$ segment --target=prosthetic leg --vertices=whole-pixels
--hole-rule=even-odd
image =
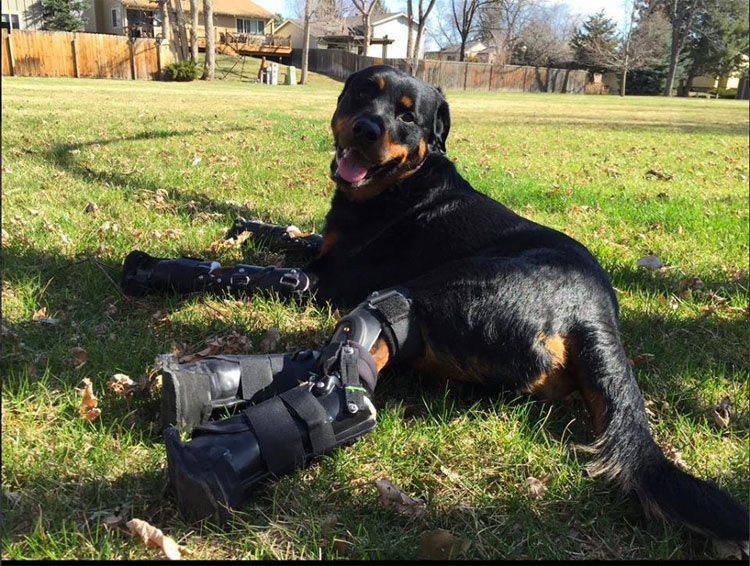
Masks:
[[[405,289],[394,289],[380,293],[375,293],[339,322],[328,345],[321,350],[282,356],[223,356],[180,367],[173,364],[165,369],[164,405],[175,408],[173,420],[189,425],[198,413],[203,420],[207,407],[238,405],[248,406],[238,415],[197,426],[190,442],[181,442],[177,427],[172,426],[165,429],[169,476],[182,514],[191,522],[210,517],[222,523],[229,515],[229,509],[240,506],[257,483],[270,476],[287,473],[340,445],[354,441],[374,427],[376,414],[371,398],[375,389],[379,369],[370,352],[378,343],[387,345],[388,359],[407,359],[419,354],[422,347],[421,337]],[[207,386],[207,394],[180,396],[180,391],[198,390]]]

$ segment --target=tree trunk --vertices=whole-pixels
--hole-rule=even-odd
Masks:
[[[199,24],[198,5],[198,0],[190,0],[191,23],[190,38],[191,60],[195,63],[197,63],[199,55],[197,32]]]
[[[417,29],[417,33],[415,41],[414,49],[413,64],[415,69],[417,68],[419,59],[420,49],[421,42],[425,27],[425,19],[420,17]]]
[[[368,51],[371,39],[372,30],[371,29],[370,22],[371,12],[367,10],[363,15],[364,39],[364,50],[363,55],[366,56],[368,55]]]
[[[202,78],[204,80],[213,80],[215,71],[215,42],[214,21],[212,0],[203,0],[204,12],[204,26],[206,34],[206,43],[204,68]]]
[[[169,43],[171,39],[171,33],[169,13],[169,6],[167,0],[159,0],[159,9],[161,13],[162,17],[162,37],[163,41]]]
[[[186,25],[186,20],[181,0],[175,0],[176,6],[177,21],[180,43],[179,50],[180,56],[180,60],[183,61],[187,60],[188,54],[188,49]]]
[[[667,97],[671,96],[676,73],[680,49],[679,42],[679,35],[678,22],[674,22],[672,26],[671,48],[670,53],[670,60],[668,74],[664,94]]]
[[[413,9],[412,0],[407,0],[407,18],[408,16],[407,30],[408,34],[407,41],[406,57],[409,62],[411,61],[413,54],[414,47],[413,28]],[[410,72],[414,75],[414,71],[411,67],[411,63],[409,63]]]
[[[468,33],[466,34],[461,34],[461,40],[459,54],[459,61],[464,63],[465,59],[466,45],[468,37]]]
[[[624,97],[626,93],[626,85],[628,70],[626,66],[622,71],[621,77],[620,94],[621,97]]]
[[[307,84],[309,50],[310,32],[310,23],[311,15],[309,9],[310,0],[306,0],[306,1],[303,36],[301,71],[300,84]]]

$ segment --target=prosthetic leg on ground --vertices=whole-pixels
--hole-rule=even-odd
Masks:
[[[165,385],[163,394],[176,400],[175,420],[189,423],[196,413],[203,411],[205,398],[174,394],[183,389],[207,387],[213,406],[246,404],[242,412],[231,417],[197,426],[189,442],[181,442],[177,426],[167,427],[165,434],[170,479],[182,514],[190,521],[211,517],[220,522],[228,517],[229,509],[240,506],[258,482],[270,476],[285,474],[340,445],[352,442],[375,427],[376,411],[370,399],[374,392],[380,367],[393,358],[403,360],[418,355],[422,347],[421,337],[405,289],[395,289],[374,294],[339,322],[329,343],[319,351],[293,354],[281,359],[267,356],[223,356],[180,367],[173,364],[164,371],[175,386]],[[380,357],[377,365],[370,352],[387,346],[387,357]],[[198,380],[197,375],[208,376],[207,380]],[[265,397],[270,390],[274,396]]]

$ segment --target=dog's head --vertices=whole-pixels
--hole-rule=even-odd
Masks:
[[[449,107],[441,91],[408,74],[389,66],[373,66],[353,74],[346,81],[331,122],[335,144],[336,154],[331,164],[331,173],[338,186],[352,198],[359,200],[378,195],[389,187],[413,174],[431,152],[445,153],[445,143],[450,127]]]

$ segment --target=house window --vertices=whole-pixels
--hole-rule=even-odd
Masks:
[[[117,28],[121,27],[121,13],[119,8],[115,8],[111,10],[112,18],[112,26],[113,28]]]
[[[265,26],[265,20],[252,19],[236,18],[236,29],[238,33],[244,33],[254,35],[260,35],[264,34]]]
[[[20,19],[19,14],[12,13],[2,14],[2,18],[0,27],[4,29],[12,30],[13,29],[20,29]]]

